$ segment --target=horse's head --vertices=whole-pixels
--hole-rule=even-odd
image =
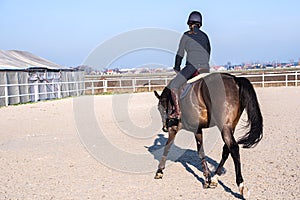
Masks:
[[[163,130],[164,132],[168,132],[168,129],[167,124],[169,111],[172,111],[171,107],[170,96],[170,90],[167,88],[166,87],[160,96],[157,92],[158,91],[154,91],[155,96],[157,97],[159,101],[158,105],[158,109],[160,113],[163,125],[162,131]]]

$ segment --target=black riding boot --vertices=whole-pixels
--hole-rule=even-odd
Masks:
[[[180,119],[181,117],[181,113],[179,103],[179,90],[175,88],[173,89],[171,89],[171,95],[173,100],[174,106],[174,112],[168,117],[172,118],[175,118]]]

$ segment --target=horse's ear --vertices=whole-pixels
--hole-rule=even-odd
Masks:
[[[160,95],[156,92],[158,91],[154,91],[155,96],[159,99],[160,99]]]

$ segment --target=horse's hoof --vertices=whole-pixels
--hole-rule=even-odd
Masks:
[[[154,179],[162,179],[163,175],[163,171],[160,169],[158,169],[155,175]]]
[[[218,183],[218,179],[214,177],[213,177],[209,183],[209,181],[205,181],[204,185],[203,186],[204,189],[210,188],[213,189],[217,187]]]
[[[162,173],[156,173],[155,177],[153,178],[158,179],[162,179],[163,175]]]
[[[214,177],[211,179],[210,188],[216,188],[218,184],[218,180],[217,177]]]
[[[205,182],[203,186],[204,189],[206,189],[210,188],[210,183],[209,182]]]
[[[249,198],[250,194],[249,190],[248,189],[244,184],[245,183],[241,183],[239,186],[239,190],[242,197],[243,195],[244,200],[245,199]]]
[[[218,183],[214,182],[210,182],[209,184],[209,182],[205,182],[203,186],[204,189],[209,189],[207,188],[214,189],[217,187]]]

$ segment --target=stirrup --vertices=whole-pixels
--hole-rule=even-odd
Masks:
[[[167,126],[168,128],[174,126],[178,126],[178,125],[180,121],[178,118],[169,118],[167,121]]]

